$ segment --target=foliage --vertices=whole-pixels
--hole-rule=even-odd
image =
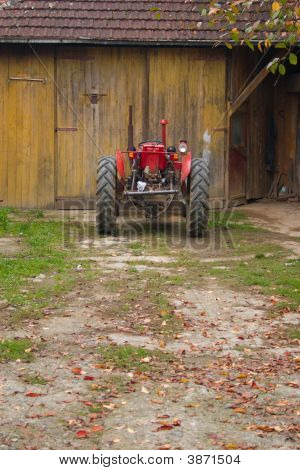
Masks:
[[[10,340],[2,340],[0,343],[0,361],[11,361],[20,360],[24,362],[28,362],[32,360],[33,356],[31,350],[32,344],[30,340],[26,339],[14,339]]]
[[[272,45],[278,50],[274,58],[268,63],[272,73],[278,73],[283,76],[286,72],[286,62],[292,65],[297,65],[298,59],[296,47],[300,34],[300,7],[297,1],[280,0],[276,1],[264,0],[252,0],[244,1],[238,0],[217,2],[211,0],[209,8],[201,10],[201,15],[209,20],[209,24],[213,26],[217,25],[221,33],[219,42],[224,43],[230,49],[235,45],[246,45],[252,50],[258,49],[261,53],[266,52]],[[239,29],[239,24],[243,24],[243,29]]]

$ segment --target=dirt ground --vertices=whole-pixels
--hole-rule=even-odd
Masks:
[[[294,237],[300,237],[300,202],[292,202],[263,200],[258,202],[239,207],[239,211],[240,209],[259,225],[267,227],[272,231]],[[300,256],[300,244],[289,240],[284,243],[285,247],[290,248]]]
[[[299,341],[286,341],[280,332],[284,325],[296,325],[299,321],[299,312],[287,311],[284,316],[269,316],[272,298],[258,293],[255,288],[230,287],[218,276],[199,273],[199,280],[190,278],[189,266],[180,263],[176,257],[179,250],[189,260],[200,259],[207,264],[214,262],[220,271],[228,269],[224,263],[231,255],[224,247],[209,242],[195,246],[173,242],[173,250],[167,253],[147,248],[138,231],[133,239],[128,236],[101,238],[93,236],[90,231],[78,241],[78,270],[85,259],[92,263],[94,276],[90,281],[84,281],[55,304],[47,308],[42,319],[29,321],[15,329],[6,327],[5,337],[26,338],[41,345],[34,352],[35,360],[29,363],[13,362],[1,364],[0,412],[0,449],[299,449]],[[239,208],[258,224],[277,234],[289,235],[278,240],[299,255],[300,204],[281,204],[262,202]],[[123,346],[137,354],[124,365]],[[79,218],[87,222],[93,218],[93,212],[80,212]],[[47,218],[61,218],[62,213],[48,213]],[[70,218],[78,218],[75,212]]]

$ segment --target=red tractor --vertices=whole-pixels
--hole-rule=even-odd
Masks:
[[[127,151],[118,150],[115,157],[103,157],[99,159],[97,171],[96,214],[97,227],[100,234],[114,234],[116,227],[116,219],[119,212],[120,203],[130,202],[147,217],[156,218],[163,214],[174,201],[181,202],[187,222],[187,233],[193,237],[201,237],[206,230],[208,221],[209,163],[203,158],[193,158],[185,140],[181,140],[178,146],[167,146],[166,139],[166,127],[168,123],[166,120],[161,120],[162,130],[162,139],[141,142],[136,149],[133,145],[129,145]],[[130,175],[126,176],[126,166],[130,168]],[[133,140],[133,131],[128,143]]]

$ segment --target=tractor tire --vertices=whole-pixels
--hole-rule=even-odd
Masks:
[[[209,164],[204,158],[193,158],[191,165],[191,170],[189,178],[189,198],[187,206],[187,231],[189,236],[199,238],[203,236],[207,228],[209,211],[209,186],[210,182],[209,177]]]
[[[117,176],[116,161],[115,157],[105,156],[98,159],[97,174],[96,199],[96,220],[97,230],[99,234],[109,235],[110,234],[114,234],[116,230],[117,204],[117,200],[116,196],[117,190]]]

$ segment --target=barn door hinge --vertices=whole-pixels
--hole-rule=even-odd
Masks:
[[[85,94],[89,99],[92,105],[93,104],[97,104],[99,102],[100,98],[107,96],[107,94],[103,93],[99,93],[95,92],[93,93],[89,93]]]
[[[24,81],[29,82],[46,83],[47,81],[47,79],[45,78],[38,78],[20,77],[9,77],[8,80],[11,81]]]

